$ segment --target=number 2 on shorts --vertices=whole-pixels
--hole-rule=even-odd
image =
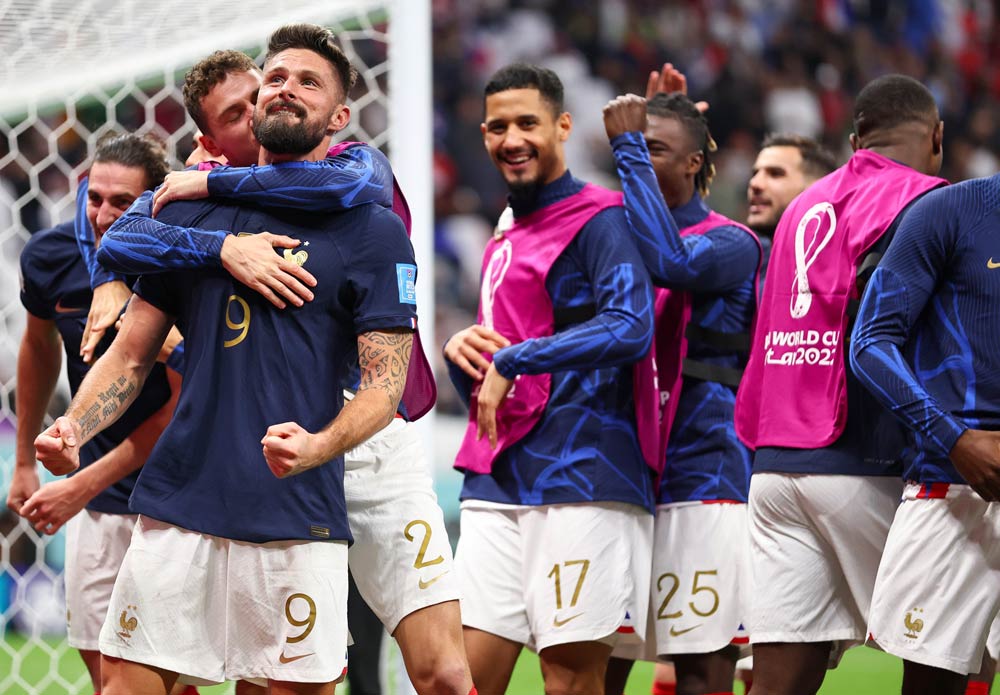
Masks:
[[[425,558],[432,532],[431,526],[424,520],[418,519],[410,522],[404,529],[404,536],[408,541],[412,542],[416,539],[412,532],[413,527],[421,526],[424,530],[424,534],[413,566],[418,569],[443,563],[445,559],[441,555],[431,560],[425,560]]]

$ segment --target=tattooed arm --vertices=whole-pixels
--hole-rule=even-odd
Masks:
[[[125,315],[119,334],[108,350],[89,371],[66,413],[35,439],[36,456],[50,472],[59,476],[69,473],[79,468],[79,450],[82,445],[118,419],[128,408],[139,393],[173,322],[172,318],[138,296],[133,296]]]
[[[361,376],[360,385],[355,396],[329,425],[315,434],[309,433],[296,423],[284,423],[270,427],[262,440],[265,458],[271,471],[280,478],[297,474],[320,465],[344,453],[365,441],[392,421],[400,402],[406,378],[412,344],[412,332],[408,329],[389,329],[367,332],[358,336],[358,354]]]

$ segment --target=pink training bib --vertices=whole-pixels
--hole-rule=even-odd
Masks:
[[[737,394],[735,420],[737,435],[751,449],[767,446],[810,449],[830,445],[842,434],[847,418],[846,371],[844,353],[848,301],[857,298],[856,277],[859,263],[907,204],[924,192],[947,183],[944,179],[928,176],[871,151],[859,149],[845,165],[821,179],[796,198],[782,216],[775,233],[769,267],[753,335],[750,358]]]

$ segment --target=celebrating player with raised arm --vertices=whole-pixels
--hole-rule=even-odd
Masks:
[[[893,74],[870,82],[856,98],[852,144],[856,152],[846,164],[812,185],[789,205],[777,227],[747,367],[736,398],[736,432],[755,452],[749,499],[752,579],[748,625],[754,653],[754,693],[800,695],[818,691],[829,662],[836,663],[843,648],[866,639],[866,624],[877,567],[900,492],[902,433],[896,421],[856,382],[844,355],[848,317],[866,271],[909,205],[927,191],[947,183],[935,175],[941,164],[943,127],[932,95],[919,81]]]
[[[346,543],[350,537],[343,496],[342,454],[390,422],[401,396],[415,318],[413,288],[400,280],[416,271],[400,218],[379,206],[365,205],[337,214],[272,213],[214,200],[171,203],[161,213],[168,223],[216,229],[295,231],[309,246],[298,253],[318,278],[314,299],[300,308],[280,310],[221,271],[148,276],[139,281],[119,337],[92,371],[67,414],[38,439],[37,447],[53,465],[72,463],[78,443],[105,427],[120,407],[100,408],[100,395],[115,389],[125,404],[144,379],[156,342],[175,318],[188,330],[186,376],[176,417],[161,438],[133,495],[132,508],[140,514],[131,554],[125,558],[102,634],[106,693],[163,692],[179,675],[209,681],[242,678],[267,679],[272,693],[332,693],[343,671],[346,645]],[[266,163],[318,160],[326,156],[331,136],[345,125],[350,114],[344,102],[355,73],[326,30],[308,25],[292,25],[272,34],[253,126]],[[360,363],[361,379],[356,397],[341,408],[340,386],[353,359]]]
[[[719,693],[731,690],[738,644],[747,642],[743,632],[747,534],[746,502],[750,473],[750,454],[734,435],[733,406],[756,304],[757,273],[761,257],[760,243],[747,228],[710,210],[704,201],[714,170],[710,157],[714,146],[704,116],[685,95],[660,93],[647,100],[635,95],[619,96],[604,108],[604,120],[622,181],[629,227],[656,285],[666,288],[657,292],[657,360],[659,387],[665,396],[664,429],[670,433],[658,494],[650,604],[657,608],[654,638],[644,651],[648,658],[669,654],[675,663],[680,690],[691,693]],[[609,684],[608,692],[622,693],[624,678]]]
[[[471,404],[469,425],[455,465],[465,471],[459,545],[455,557],[463,591],[462,610],[466,645],[474,678],[482,693],[503,694],[523,644],[539,651],[547,692],[603,693],[606,662],[617,639],[644,633],[648,586],[656,441],[647,462],[637,430],[633,363],[649,353],[652,330],[651,285],[639,254],[627,233],[620,195],[575,179],[566,168],[563,146],[573,123],[563,108],[563,85],[552,71],[519,63],[499,70],[485,86],[484,144],[509,188],[513,222],[500,228],[484,254],[479,322],[450,338],[444,350],[456,388]]]

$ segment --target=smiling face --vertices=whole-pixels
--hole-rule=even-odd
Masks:
[[[772,235],[784,211],[795,197],[813,182],[805,176],[802,166],[803,161],[800,150],[793,146],[773,146],[762,149],[758,155],[753,167],[753,173],[748,185],[747,194],[749,206],[747,225],[756,232]]]
[[[307,156],[319,151],[325,156],[329,137],[347,125],[351,113],[344,103],[344,89],[332,65],[321,55],[310,50],[297,48],[283,51],[272,58],[265,67],[264,79],[259,93],[253,121],[254,133],[264,149],[272,155],[294,157]]]
[[[554,114],[552,107],[535,88],[521,88],[498,92],[485,97],[485,121],[481,126],[486,149],[512,192],[532,190],[549,183],[560,177],[566,170],[564,146],[573,125],[569,113]]]
[[[91,167],[88,180],[88,194],[86,214],[95,236],[95,244],[99,244],[101,237],[110,227],[146,189],[146,174],[143,168],[128,166],[115,162],[96,162]]]
[[[201,141],[207,151],[215,157],[224,156],[233,166],[249,166],[257,163],[260,146],[252,131],[252,116],[261,81],[260,72],[254,71],[231,72],[220,82],[211,88],[201,101],[205,122],[205,131]]]

